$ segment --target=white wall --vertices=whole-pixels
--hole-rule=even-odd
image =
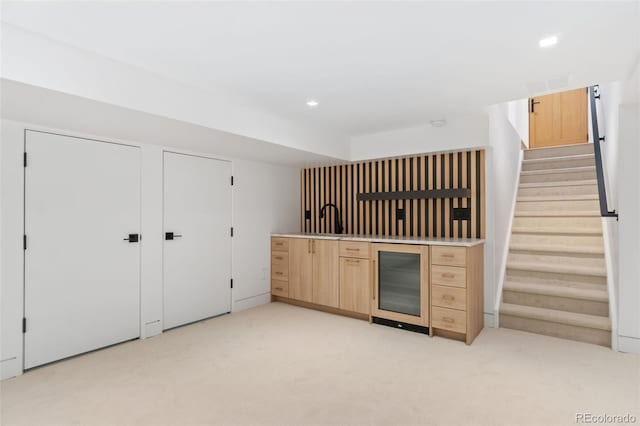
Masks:
[[[528,99],[523,99],[511,101],[506,103],[507,113],[507,118],[527,148],[529,145],[529,110]]]
[[[300,172],[298,168],[284,167],[252,161],[234,161],[233,168],[234,172],[234,236],[233,241],[234,311],[251,307],[259,303],[267,303],[270,299],[270,232],[285,232],[300,231]]]
[[[23,138],[23,129],[19,126],[0,121],[0,148],[2,152],[0,156],[0,209],[2,213],[0,227],[0,380],[21,373],[22,359],[22,344],[21,321],[23,314],[22,284],[23,280],[22,258],[23,212],[23,170],[22,166]]]
[[[601,143],[601,152],[605,177],[605,184],[607,192],[607,202],[609,210],[618,210],[618,181],[617,183],[618,173],[620,148],[619,143],[619,114],[618,109],[622,99],[624,82],[619,81],[600,84],[600,101],[596,100],[596,105],[598,109],[598,117],[599,133],[601,137],[605,135],[605,141]]]
[[[492,268],[493,286],[492,309],[495,309],[497,303],[500,299],[509,245],[510,234],[518,186],[521,160],[521,137],[512,124],[510,117],[512,110],[510,103],[506,103],[489,107],[489,133],[491,160],[487,167],[487,197],[487,220],[492,222],[492,237],[488,248],[492,248],[492,261],[488,267]]]
[[[235,232],[232,249],[234,282],[233,297],[233,312],[269,301],[270,254],[269,235],[273,232],[299,231],[299,168],[230,158],[236,183],[233,189],[233,224]],[[97,135],[84,134],[6,120],[1,120],[0,197],[2,215],[0,225],[0,320],[0,379],[20,374],[22,366],[22,336],[21,332],[23,275],[22,269],[23,199],[23,177],[22,158],[25,128],[49,131],[83,137],[108,140]],[[150,337],[162,331],[162,159],[164,147],[146,143],[118,140],[117,142],[140,146],[142,150],[142,233],[145,237],[141,246],[141,337]],[[214,152],[199,152],[198,154],[216,157]]]
[[[639,169],[640,159],[640,99],[636,99],[639,103],[628,105],[621,105],[619,109],[619,166],[617,170],[619,219],[618,228],[618,265],[619,269],[618,278],[618,348],[623,351],[640,353],[640,223],[640,173]]]
[[[350,159],[356,161],[379,158],[401,156],[431,152],[450,151],[486,146],[488,139],[488,121],[485,113],[479,113],[448,119],[446,125],[442,127],[434,127],[428,124],[419,126],[398,129],[377,133],[352,137]]]

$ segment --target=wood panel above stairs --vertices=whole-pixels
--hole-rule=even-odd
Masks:
[[[593,144],[578,145],[530,150],[525,151],[512,229],[500,314],[500,326],[514,329],[607,346],[611,346],[611,329],[602,228],[599,209]]]

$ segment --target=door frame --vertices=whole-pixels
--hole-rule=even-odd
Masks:
[[[162,176],[161,180],[162,196],[162,210],[161,219],[162,223],[161,236],[162,245],[161,248],[162,252],[161,271],[162,313],[161,320],[161,333],[176,328],[188,325],[208,319],[206,318],[185,324],[179,325],[170,329],[165,328],[164,323],[164,316],[165,302],[164,298],[165,290],[165,276],[164,272],[165,264],[165,241],[164,237],[165,233],[165,170],[165,154],[175,154],[224,162],[229,163],[232,179],[234,175],[234,162],[230,159],[217,156],[198,153],[187,151],[163,148],[161,155],[161,170]],[[229,278],[233,281],[234,269],[233,271],[234,255],[234,237],[231,236],[229,245],[230,255],[230,263],[229,268],[231,277]],[[231,191],[230,204],[231,228],[234,228],[234,185],[230,181]],[[233,298],[234,288],[231,286],[229,303],[230,309],[229,313],[233,312]],[[224,314],[214,316],[219,316]]]

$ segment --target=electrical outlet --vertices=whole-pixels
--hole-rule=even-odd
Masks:
[[[471,220],[471,210],[468,206],[467,208],[453,208],[453,220]]]
[[[262,270],[262,279],[264,282],[267,278],[268,273],[268,269],[267,267],[263,267]]]

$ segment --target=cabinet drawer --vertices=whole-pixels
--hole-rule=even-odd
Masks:
[[[271,272],[272,279],[283,280],[287,280],[288,278],[288,273],[289,267],[287,262],[286,264],[280,263],[272,263]]]
[[[289,254],[286,252],[277,252],[273,251],[271,256],[271,260],[272,266],[275,265],[288,265],[289,263]]]
[[[466,268],[437,265],[432,265],[431,272],[431,281],[432,285],[440,285],[466,288]]]
[[[272,237],[271,242],[271,251],[288,251],[289,246],[289,242],[287,238]]]
[[[369,243],[362,242],[339,241],[339,255],[342,257],[369,258]]]
[[[466,247],[433,246],[431,255],[432,255],[431,263],[435,265],[439,265],[458,266],[462,267],[466,266]]]
[[[431,325],[436,328],[444,329],[460,333],[466,333],[466,312],[458,310],[439,307],[432,307]]]
[[[284,297],[288,297],[289,295],[288,281],[274,280],[276,279],[272,280],[272,295]]]
[[[466,309],[466,290],[463,288],[447,287],[436,285],[432,285],[432,305],[442,307],[464,310]]]

